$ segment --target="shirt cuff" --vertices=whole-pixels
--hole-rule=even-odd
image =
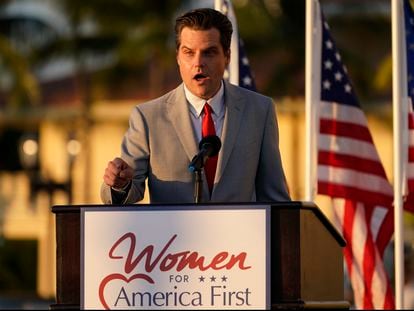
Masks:
[[[112,203],[115,204],[123,204],[125,201],[127,197],[129,191],[131,187],[132,181],[130,181],[127,185],[122,188],[117,188],[111,187],[111,191]]]
[[[122,193],[126,193],[129,192],[130,187],[132,182],[130,180],[125,186],[121,188],[111,187],[112,190],[116,192]]]

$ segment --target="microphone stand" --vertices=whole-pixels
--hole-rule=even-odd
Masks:
[[[195,203],[201,203],[202,197],[203,188],[202,173],[202,169],[207,158],[216,155],[219,151],[221,147],[221,142],[219,138],[215,135],[205,136],[200,142],[199,145],[200,152],[194,156],[189,166],[189,170],[195,173],[195,177],[194,198]]]
[[[190,171],[194,173],[195,178],[194,183],[195,181],[194,190],[194,201],[196,204],[201,203],[202,199],[203,186],[202,171],[202,170],[204,166],[204,162],[206,161],[207,157],[203,155],[201,157],[199,154],[195,156],[194,157],[189,167]]]
[[[195,180],[194,197],[194,201],[196,204],[201,203],[202,198],[203,186],[202,174],[201,169],[197,169],[194,171],[195,175]]]

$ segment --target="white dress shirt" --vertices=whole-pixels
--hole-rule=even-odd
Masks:
[[[222,81],[219,91],[211,98],[207,100],[200,98],[190,92],[188,88],[184,85],[184,89],[186,98],[189,103],[191,121],[196,135],[197,140],[200,141],[202,137],[201,131],[202,127],[202,117],[204,113],[203,110],[204,104],[207,102],[211,107],[213,111],[212,116],[214,122],[216,134],[220,139],[221,137],[224,120],[225,113],[224,100],[224,86]]]

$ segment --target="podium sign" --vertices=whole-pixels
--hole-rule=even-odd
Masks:
[[[214,206],[160,206],[142,207],[138,206],[99,208],[81,208],[81,308],[88,309],[265,309],[270,309],[270,205]]]

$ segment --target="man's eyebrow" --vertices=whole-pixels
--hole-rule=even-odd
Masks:
[[[219,46],[215,45],[214,45],[212,46],[211,46],[201,50],[201,52],[206,52],[215,51],[219,50]],[[180,48],[181,49],[186,50],[193,51],[194,49],[185,45],[181,45]]]
[[[211,46],[205,49],[205,51],[212,50],[220,49],[218,48],[220,47],[216,45],[212,45],[214,46]]]
[[[210,46],[206,48],[201,50],[201,52],[206,52],[217,51],[219,50],[219,46],[217,45],[214,45]]]

